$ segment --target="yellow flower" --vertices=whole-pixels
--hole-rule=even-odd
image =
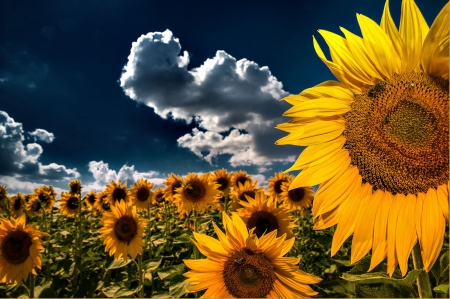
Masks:
[[[61,194],[60,201],[60,205],[59,209],[61,213],[62,214],[69,217],[76,217],[79,213],[80,198],[78,194],[74,194],[69,192],[62,192]]]
[[[70,190],[69,193],[72,194],[76,195],[81,193],[82,185],[80,180],[71,180],[69,183]]]
[[[108,194],[106,191],[102,191],[97,193],[96,196],[95,208],[101,213],[109,212],[111,211],[109,201],[107,200]]]
[[[276,144],[290,144],[307,147],[289,170],[303,170],[292,182],[290,189],[321,184],[314,199],[313,216],[317,219],[316,228],[320,229],[338,225],[333,238],[332,251],[333,256],[346,239],[353,233],[351,263],[357,262],[372,249],[371,270],[387,257],[388,272],[391,276],[398,264],[403,275],[407,273],[408,258],[414,245],[419,242],[425,271],[429,271],[438,257],[443,242],[445,226],[448,220],[449,140],[449,80],[449,4],[447,3],[429,28],[413,0],[403,0],[399,31],[395,26],[386,3],[380,25],[359,13],[357,17],[363,38],[341,28],[346,38],[324,30],[318,30],[329,46],[332,60],[328,61],[317,42],[313,39],[315,51],[340,82],[328,81],[303,91],[300,95],[288,96],[285,100],[294,106],[284,114],[294,118],[289,123],[278,125],[279,129],[285,130],[289,135],[279,140]]]
[[[137,180],[135,184],[131,186],[131,197],[130,195],[131,200],[136,207],[138,212],[141,211],[147,210],[149,206],[153,199],[154,193],[153,195],[152,189],[155,185],[146,179],[142,179],[142,178]]]
[[[94,207],[96,206],[97,198],[97,193],[93,190],[92,190],[86,194],[85,197],[85,201],[89,207]]]
[[[267,198],[263,191],[255,192],[255,197],[246,196],[246,201],[240,200],[239,204],[245,208],[237,209],[237,214],[242,218],[248,229],[254,229],[254,233],[260,238],[264,233],[267,234],[275,230],[279,231],[278,232],[277,238],[286,233],[286,238],[290,239],[295,236],[291,230],[296,225],[291,221],[292,217],[288,215],[286,210],[283,208],[277,208],[275,199],[271,196]]]
[[[281,196],[282,191],[281,186],[284,182],[291,183],[294,177],[283,172],[279,172],[274,174],[274,177],[269,178],[268,181],[269,183],[267,187],[270,195],[275,198],[280,203],[283,199]]]
[[[264,189],[262,187],[257,189],[257,182],[253,182],[253,181],[248,180],[243,183],[244,184],[239,183],[239,187],[233,187],[233,189],[230,194],[230,211],[235,212],[237,209],[242,207],[239,203],[239,201],[247,201],[247,196],[252,197],[250,198],[255,198],[255,196],[256,192],[260,192]]]
[[[16,196],[12,196],[10,199],[10,211],[12,216],[16,217],[18,216],[24,211],[25,207],[25,200],[22,194],[20,192],[16,194],[18,195]]]
[[[198,177],[198,175],[194,173],[190,173],[185,179],[181,187],[177,188],[175,196],[174,204],[176,204],[179,212],[184,211],[189,211],[192,209],[204,211],[208,210],[208,205],[211,204],[218,191],[216,188],[220,185],[213,183],[209,181],[209,173],[206,173]]]
[[[53,206],[56,202],[56,193],[52,186],[43,186],[35,189],[33,194],[27,204],[26,209],[29,215],[33,216],[44,212],[44,208],[46,213],[50,212]]]
[[[220,197],[228,195],[230,191],[231,187],[231,174],[228,173],[226,169],[222,168],[224,169],[219,170],[215,170],[213,174],[210,178],[211,179],[209,180],[215,184],[221,185],[217,188],[220,192],[217,193],[217,197],[220,198]]]
[[[298,210],[302,211],[310,207],[314,197],[314,193],[311,187],[301,187],[289,190],[291,182],[284,182],[281,186],[282,193],[280,195],[284,207],[289,210]]]
[[[114,206],[117,201],[123,201],[127,202],[129,199],[130,191],[126,188],[127,184],[126,181],[122,186],[121,184],[121,180],[118,180],[118,183],[114,182],[116,181],[112,181],[107,185],[106,190],[107,195],[108,193],[107,199],[110,205],[110,206]]]
[[[175,198],[176,190],[177,188],[181,187],[182,181],[182,180],[181,176],[178,176],[173,173],[171,173],[163,184],[167,187],[164,190],[164,196],[169,202],[173,202]]]
[[[35,266],[40,269],[42,256],[40,251],[45,250],[39,237],[46,236],[50,236],[46,233],[36,230],[36,225],[26,225],[26,216],[23,214],[16,219],[12,218],[9,220],[4,218],[0,223],[0,281],[6,283],[20,283],[25,282],[30,272],[37,275],[34,269]]]
[[[111,206],[111,212],[104,212],[101,223],[103,227],[99,229],[101,239],[105,245],[105,252],[109,251],[110,256],[114,255],[115,260],[122,258],[127,262],[128,252],[134,260],[137,254],[142,254],[142,249],[144,245],[142,238],[144,234],[144,228],[148,220],[146,219],[138,219],[136,213],[136,206],[131,206],[123,200],[116,202],[115,206]]]
[[[237,171],[233,173],[231,177],[231,187],[233,187],[238,188],[240,183],[241,184],[244,185],[246,181],[253,183],[252,178],[244,171]]]
[[[225,234],[214,224],[214,228],[219,240],[203,234],[194,233],[195,239],[194,243],[202,254],[206,256],[206,259],[194,260],[184,260],[185,264],[192,270],[184,274],[187,278],[186,282],[194,285],[186,291],[193,292],[207,289],[201,298],[301,298],[313,296],[318,294],[307,285],[318,283],[321,279],[298,269],[299,258],[282,257],[293,247],[294,239],[285,240],[285,235],[278,238],[276,230],[259,238],[250,230],[250,234],[242,219],[234,212],[231,218],[223,212],[222,216],[225,229]]]
[[[157,202],[158,204],[164,202],[165,198],[165,190],[160,187],[159,187],[155,190],[154,195],[154,200],[152,201],[151,206],[155,205]]]
[[[0,212],[6,210],[7,210],[7,204],[8,198],[7,187],[4,185],[0,185]]]

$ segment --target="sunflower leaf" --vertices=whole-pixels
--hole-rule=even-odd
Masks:
[[[169,289],[170,296],[173,297],[179,298],[186,293],[186,290],[191,286],[190,284],[185,282],[186,279],[187,278],[180,274],[177,274],[170,280]]]
[[[176,238],[175,239],[173,243],[174,244],[190,243],[191,241],[191,236],[185,233],[181,235]]]
[[[408,273],[406,277],[402,279],[395,279],[390,277],[384,272],[367,273],[356,275],[349,273],[344,273],[342,278],[346,280],[361,284],[372,284],[377,283],[392,284],[408,286],[412,285],[421,272],[421,270],[413,270]]]
[[[126,263],[123,259],[119,259],[112,262],[107,269],[108,270],[121,268],[127,265],[133,261],[132,259],[128,259]]]
[[[151,259],[144,262],[143,267],[144,268],[146,272],[152,272],[156,270],[160,265],[162,260],[161,258],[159,259]]]
[[[438,286],[433,289],[436,293],[445,294],[449,294],[449,285],[447,282],[446,284],[442,284]]]
[[[184,264],[180,264],[178,265],[166,267],[162,269],[157,272],[161,280],[168,280],[172,279],[175,275],[184,273],[185,272],[185,268]]]

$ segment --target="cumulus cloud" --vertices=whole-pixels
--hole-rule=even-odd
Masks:
[[[31,179],[36,180],[40,179],[49,180],[65,180],[80,177],[76,169],[68,169],[63,165],[59,165],[55,163],[51,163],[48,165],[44,165],[39,162],[39,158],[43,152],[42,146],[37,143],[30,143],[24,144],[26,131],[25,133],[22,127],[22,123],[17,122],[4,111],[0,111],[0,175],[11,176],[19,175],[27,179]],[[36,140],[48,142],[54,138],[53,134],[42,129],[38,129],[28,135],[38,138]]]
[[[167,30],[163,32],[151,32],[138,38],[132,45],[131,51],[120,79],[120,84],[127,96],[136,101],[153,108],[160,117],[167,118],[170,113],[174,118],[185,120],[188,124],[194,119],[206,132],[196,130],[178,139],[179,145],[187,148],[197,155],[212,163],[212,158],[218,155],[228,153],[232,155],[230,162],[233,166],[255,164],[259,165],[272,163],[276,161],[291,161],[295,158],[293,152],[273,145],[274,141],[285,135],[273,128],[276,124],[286,121],[281,116],[289,105],[278,100],[288,94],[283,88],[282,83],[277,80],[266,66],[261,67],[256,63],[245,58],[238,60],[224,51],[218,50],[214,57],[206,60],[201,66],[188,70],[189,56],[186,50],[181,54],[181,45],[178,39],[174,37],[171,31]],[[226,136],[225,132],[230,131],[234,134]],[[209,152],[205,156],[201,152]],[[238,132],[245,129],[245,133]]]
[[[0,185],[4,185],[7,186],[7,190],[9,195],[13,195],[16,193],[20,192],[24,194],[25,193],[33,193],[35,189],[44,185],[48,185],[44,182],[45,183],[38,183],[24,180],[20,176],[16,177],[12,176],[0,176]],[[60,195],[62,191],[68,191],[61,188],[54,186],[53,185],[55,192]]]
[[[29,133],[29,134],[34,140],[35,141],[40,141],[44,142],[49,143],[53,142],[54,138],[55,138],[53,133],[51,133],[43,129],[37,129],[34,131]]]
[[[134,183],[137,179],[142,178],[146,178],[156,186],[160,186],[164,182],[166,178],[159,177],[159,172],[155,171],[143,172],[139,172],[134,169],[134,165],[131,166],[123,165],[118,172],[109,168],[109,164],[102,161],[92,161],[88,163],[89,171],[93,176],[95,181],[87,184],[83,187],[83,191],[88,191],[93,190],[100,191],[105,189],[106,185],[113,181],[121,180],[123,182],[127,182],[127,187]]]

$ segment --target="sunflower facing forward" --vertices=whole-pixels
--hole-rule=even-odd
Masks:
[[[217,188],[220,186],[209,181],[209,173],[205,173],[199,177],[196,173],[192,173],[188,174],[183,183],[182,186],[176,189],[174,204],[177,205],[179,212],[184,211],[189,211],[193,209],[198,210],[205,211],[208,209],[208,205],[211,204],[218,191]]]
[[[54,190],[53,186],[41,186],[43,187],[36,188],[32,196],[28,202],[26,208],[28,214],[32,216],[45,212],[50,212],[53,206],[56,202],[56,193]]]
[[[110,256],[114,255],[115,260],[122,258],[126,261],[128,260],[128,252],[134,260],[137,254],[142,254],[142,249],[144,245],[142,238],[144,234],[144,228],[148,220],[146,219],[138,219],[136,213],[136,207],[128,204],[124,200],[116,202],[115,206],[111,206],[111,212],[105,212],[101,220],[103,227],[99,229],[100,234],[100,238],[105,243],[105,252],[109,251]]]
[[[173,202],[175,198],[176,191],[180,186],[181,188],[182,181],[183,181],[181,176],[178,176],[173,173],[171,173],[163,184],[167,187],[164,190],[164,196],[169,202]]]
[[[231,187],[238,188],[240,183],[241,184],[244,185],[246,181],[253,183],[252,178],[248,175],[246,171],[237,171],[233,173],[230,180],[231,180]]]
[[[96,195],[96,199],[95,208],[101,213],[109,212],[111,211],[109,201],[107,200],[108,194],[106,191],[101,191],[103,192],[98,192]]]
[[[108,193],[107,199],[110,205],[110,206],[114,206],[117,201],[123,201],[127,202],[129,199],[130,192],[127,188],[127,184],[126,182],[121,185],[121,180],[118,180],[118,184],[114,181],[112,181],[107,185],[106,190],[107,195]]]
[[[154,184],[150,182],[146,179],[141,178],[136,181],[136,183],[132,185],[131,190],[131,195],[130,197],[132,202],[137,208],[138,212],[142,211],[147,210],[149,206],[153,199],[153,194],[152,189],[154,186]]]
[[[293,180],[294,176],[286,174],[285,172],[274,173],[274,177],[269,178],[268,181],[269,183],[267,187],[270,195],[275,198],[278,202],[281,202],[284,198],[281,197],[281,193],[284,191],[281,189],[281,185],[286,182],[286,183],[290,183]]]
[[[318,294],[307,285],[318,283],[321,279],[297,269],[300,258],[283,257],[290,250],[294,243],[294,238],[285,241],[285,235],[278,238],[276,230],[259,238],[251,231],[249,233],[245,224],[239,216],[233,212],[232,219],[223,212],[222,216],[225,229],[225,234],[214,224],[214,228],[219,240],[203,234],[194,233],[195,241],[193,241],[201,253],[207,257],[206,259],[194,260],[184,260],[185,264],[192,270],[184,274],[188,278],[186,282],[194,285],[186,291],[193,292],[207,289],[202,298],[301,298],[313,296]]]
[[[97,198],[97,194],[94,190],[90,190],[85,196],[85,201],[89,207],[95,208],[94,207],[96,206]]]
[[[284,182],[281,186],[282,193],[280,195],[284,207],[289,210],[298,210],[302,211],[311,206],[312,201],[313,203],[314,193],[312,187],[301,187],[289,190],[290,184],[289,182]]]
[[[3,219],[0,223],[0,281],[6,283],[21,283],[26,280],[30,272],[36,275],[34,267],[41,268],[41,260],[42,256],[40,251],[45,250],[39,237],[46,236],[50,236],[46,233],[36,230],[36,225],[26,225],[26,217],[23,213],[19,218]]]
[[[340,82],[328,81],[303,91],[300,95],[288,96],[285,100],[294,106],[284,114],[295,119],[277,127],[290,133],[276,143],[307,146],[290,170],[303,170],[294,180],[290,189],[321,184],[314,199],[313,214],[322,229],[338,224],[333,238],[332,251],[333,256],[346,239],[353,233],[351,263],[358,261],[372,249],[371,270],[387,256],[388,272],[391,276],[398,263],[403,275],[407,273],[408,258],[414,245],[419,242],[425,272],[430,270],[438,256],[443,243],[445,226],[448,219],[449,141],[448,87],[449,67],[449,4],[447,3],[429,28],[416,4],[411,0],[403,0],[399,31],[395,26],[386,3],[380,25],[365,16],[358,14],[357,18],[363,37],[358,36],[342,28],[345,38],[324,30],[319,30],[330,49],[332,61],[327,60],[316,40],[312,39],[316,52]]]
[[[68,192],[63,192],[61,193],[60,202],[60,213],[68,217],[76,217],[79,213],[79,205],[81,204],[79,195]]]
[[[10,199],[10,211],[12,216],[16,217],[20,215],[25,209],[25,199],[23,195],[19,192],[16,196],[12,196]]]
[[[211,176],[209,180],[215,184],[221,185],[217,188],[220,192],[219,191],[217,195],[218,198],[228,195],[230,191],[231,187],[231,177],[232,175],[228,173],[226,169],[221,169],[219,170],[215,170]]]

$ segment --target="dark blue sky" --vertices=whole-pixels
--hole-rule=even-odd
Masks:
[[[44,183],[67,189],[68,179],[78,176],[85,184],[98,189],[111,180],[119,178],[131,182],[139,176],[145,176],[159,185],[171,171],[184,176],[189,172],[205,172],[224,167],[230,171],[245,170],[263,183],[275,172],[287,169],[297,157],[302,148],[291,146],[275,146],[274,142],[286,134],[273,128],[276,124],[289,120],[281,115],[290,105],[276,100],[288,94],[298,93],[306,88],[334,78],[315,53],[312,44],[312,34],[327,49],[316,30],[323,29],[340,34],[339,25],[360,35],[355,13],[360,13],[380,22],[385,1],[330,1],[145,1],[141,0],[81,1],[38,1],[6,0],[0,2],[0,167],[0,184],[6,184],[11,192],[27,192]],[[446,0],[417,0],[417,4],[430,26]],[[394,21],[399,23],[401,0],[391,0],[390,5]]]

